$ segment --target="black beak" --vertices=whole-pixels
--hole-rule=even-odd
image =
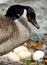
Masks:
[[[38,30],[39,28],[39,26],[36,20],[32,20],[31,22]]]

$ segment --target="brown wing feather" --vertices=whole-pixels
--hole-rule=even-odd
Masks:
[[[14,27],[14,22],[10,19],[5,16],[0,14],[0,44],[1,44],[9,39],[11,35],[13,27]]]

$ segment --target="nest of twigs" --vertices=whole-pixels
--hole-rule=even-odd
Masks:
[[[20,61],[16,63],[17,62],[8,61],[8,60],[3,58],[3,56],[0,56],[0,65],[24,65],[22,61],[21,63]],[[47,41],[46,40],[45,44],[44,44],[42,40],[41,43],[39,41],[39,46],[41,47],[43,45],[40,46],[40,44],[41,44],[45,45],[46,45],[44,52],[45,52],[45,55],[43,59],[43,63],[44,62],[46,63],[41,65],[47,65]],[[35,46],[35,49],[39,48]],[[26,47],[28,48],[27,44]],[[32,49],[31,46],[30,49]],[[41,50],[43,49],[42,47]],[[34,50],[34,47],[33,48]],[[32,60],[31,61],[32,63]],[[27,65],[27,64],[26,63],[26,65]],[[29,63],[29,65],[30,65],[30,64]],[[32,64],[31,63],[31,65],[32,65]]]

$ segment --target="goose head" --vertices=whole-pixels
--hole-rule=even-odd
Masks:
[[[6,13],[6,16],[14,20],[19,18],[20,17],[24,14],[24,10],[26,10],[26,12],[24,16],[26,15],[26,19],[31,23],[38,29],[39,29],[39,26],[36,20],[36,15],[34,9],[29,6],[19,5],[14,5],[9,8],[8,9]]]

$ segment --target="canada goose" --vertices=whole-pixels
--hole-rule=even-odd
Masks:
[[[10,51],[11,50],[29,39],[31,32],[30,26],[28,25],[27,22],[23,21],[24,20],[24,18],[22,19],[19,17],[22,16],[23,13],[24,13],[24,9],[27,11],[26,16],[29,22],[32,23],[35,27],[39,29],[39,27],[36,21],[36,16],[34,10],[30,7],[29,6],[23,6],[23,5],[13,5],[13,6],[11,6],[10,8],[8,8],[7,12],[6,12],[6,15],[2,15],[2,14],[0,14],[0,55],[4,54]],[[20,23],[22,23],[24,25],[23,27],[25,27],[25,28],[23,28],[23,29],[19,27],[22,25]],[[24,29],[26,30],[26,33],[24,34],[24,32],[22,32],[22,30],[24,30]],[[20,29],[22,29],[21,32]],[[16,21],[14,21],[15,19]],[[30,31],[30,34],[29,34]],[[21,21],[19,22],[19,21]],[[25,29],[26,28],[26,29]],[[19,31],[20,31],[20,32]],[[28,34],[27,33],[28,33]],[[25,36],[26,35],[26,36]],[[23,37],[22,37],[23,36]]]

